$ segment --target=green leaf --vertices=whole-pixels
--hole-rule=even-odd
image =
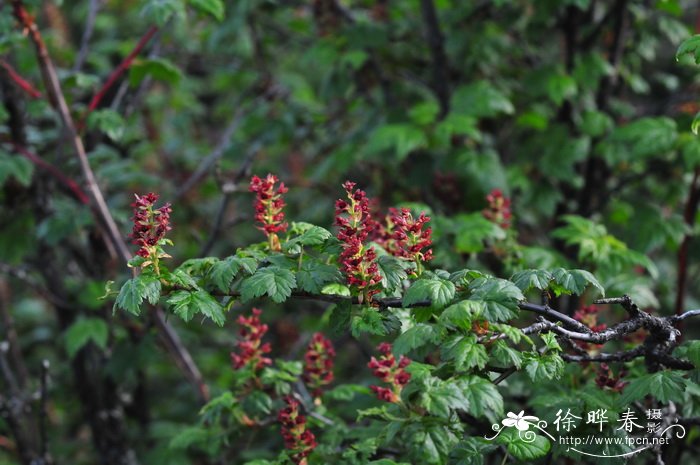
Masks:
[[[204,290],[190,291],[184,291],[180,290],[171,294],[166,302],[173,307],[173,311],[185,321],[191,320],[196,314],[200,312],[220,326],[223,326],[225,319],[223,309],[217,300]]]
[[[161,283],[160,278],[154,275],[150,275],[142,274],[139,278],[144,283],[143,295],[147,301],[153,305],[156,305],[159,301],[161,293]]]
[[[454,448],[450,454],[451,461],[448,463],[455,465],[483,465],[486,455],[495,450],[497,446],[493,443],[479,437],[469,437],[462,441]]]
[[[29,186],[34,170],[34,166],[30,160],[18,155],[12,155],[3,151],[0,148],[0,188],[5,184],[6,180],[12,177],[23,186]]]
[[[135,86],[139,85],[146,76],[150,76],[153,79],[171,84],[176,84],[182,76],[181,71],[170,61],[164,58],[152,58],[148,59],[135,61],[130,68],[129,80],[131,85]]]
[[[522,357],[520,351],[514,349],[508,346],[506,342],[502,340],[498,340],[493,345],[491,354],[501,366],[506,367],[514,366],[515,368],[520,369],[522,362]]]
[[[146,284],[140,277],[136,277],[129,280],[122,286],[116,299],[113,309],[121,308],[134,315],[140,315],[140,307],[146,295]]]
[[[525,355],[525,363],[524,361],[525,370],[530,378],[534,382],[541,382],[545,380],[557,379],[561,376],[564,366],[564,361],[558,354],[554,353],[542,355],[529,353]]]
[[[696,64],[700,64],[700,35],[693,35],[693,36],[683,41],[679,47],[676,53],[676,61],[680,60],[681,56],[688,54],[688,55],[692,55]]]
[[[363,307],[360,313],[352,316],[351,319],[351,333],[356,339],[364,332],[371,334],[383,336],[388,332],[383,318],[379,311],[370,307]]]
[[[471,214],[463,214],[459,215],[454,218],[454,230],[456,235],[455,244],[456,250],[461,253],[476,253],[484,250],[486,241],[491,240],[501,240],[505,239],[506,235],[505,231],[500,227],[487,219],[480,213],[475,213]]]
[[[208,275],[208,279],[215,284],[220,291],[225,292],[229,291],[231,284],[239,269],[239,266],[234,257],[229,257],[224,260],[219,261],[213,264],[209,270]]]
[[[431,278],[423,278],[416,280],[406,292],[403,298],[403,306],[408,307],[415,303],[425,301],[430,301],[433,307],[443,307],[449,303],[454,297],[455,293],[455,285],[447,279],[436,277]]]
[[[463,300],[446,308],[439,317],[440,323],[448,327],[455,327],[467,331],[471,331],[473,318],[478,317],[482,314],[486,306],[485,302],[468,300]]]
[[[114,141],[118,141],[124,136],[125,122],[121,115],[115,111],[110,109],[100,109],[90,113],[87,120],[88,127],[92,129],[97,129],[102,132]]]
[[[652,395],[663,403],[674,402],[683,402],[687,382],[679,373],[672,371],[659,371],[659,372],[643,375],[638,378],[633,380],[624,390],[620,402],[624,405],[636,400],[642,399],[647,395]]]
[[[189,0],[190,6],[199,11],[203,13],[208,14],[215,18],[218,21],[222,21],[224,18],[225,9],[224,4],[222,0]]]
[[[576,269],[574,270],[566,270],[562,268],[558,268],[552,271],[555,282],[565,290],[567,294],[572,293],[576,295],[581,295],[589,284],[593,286],[604,296],[605,292],[603,287],[591,273],[585,270]]]
[[[472,376],[468,377],[460,378],[458,385],[469,403],[469,412],[476,417],[480,417],[485,416],[490,419],[498,417],[502,415],[504,406],[503,399],[496,386],[486,379],[478,376]]]
[[[307,292],[314,294],[320,293],[326,284],[339,280],[343,277],[337,267],[314,260],[307,260],[303,262],[302,267],[296,274],[296,280],[300,289]]]
[[[392,256],[382,256],[377,259],[378,270],[382,278],[382,286],[386,289],[393,290],[401,288],[403,281],[407,278],[407,274],[400,260]]]
[[[475,280],[470,284],[469,288],[471,292],[470,300],[483,301],[485,306],[482,316],[492,322],[496,322],[507,321],[517,316],[519,311],[518,303],[525,299],[521,290],[512,283],[503,279],[493,278],[480,278]]]
[[[523,438],[518,434],[518,430],[513,428],[508,428],[502,432],[496,440],[497,443],[506,445],[508,452],[519,461],[525,461],[530,462],[547,454],[551,448],[551,444],[549,440],[543,436],[539,435],[535,435],[534,440],[530,441]]]
[[[325,295],[335,295],[347,297],[351,297],[351,292],[348,286],[338,283],[331,283],[326,285],[322,288],[321,293]]]
[[[526,292],[532,289],[544,290],[548,288],[550,282],[553,278],[552,274],[545,270],[540,270],[530,269],[517,272],[511,277],[511,280],[521,291]]]
[[[424,148],[428,145],[428,140],[424,132],[420,127],[409,124],[388,124],[377,128],[370,136],[366,149],[368,153],[376,154],[388,149],[393,149],[399,161],[405,159],[408,154],[420,148]]]
[[[480,117],[492,117],[502,114],[513,114],[515,110],[513,105],[506,95],[495,87],[488,81],[483,80],[472,84],[458,88],[454,93],[452,97],[451,106],[454,112],[471,116]]]
[[[333,237],[329,231],[321,227],[307,223],[299,222],[293,222],[291,228],[292,231],[298,231],[299,235],[282,244],[283,250],[288,250],[297,245],[310,246],[322,245],[329,239]]]
[[[434,326],[424,323],[420,323],[410,328],[398,336],[394,342],[393,347],[394,354],[399,355],[405,354],[413,350],[430,343],[437,343],[438,339],[438,334],[436,331]]]
[[[298,287],[294,273],[289,270],[281,268],[277,266],[271,266],[258,269],[255,274],[243,280],[241,284],[241,296],[244,302],[263,295],[268,295],[274,302],[279,303],[284,302],[287,298],[291,296],[292,290]]]
[[[691,130],[693,134],[697,136],[698,134],[698,130],[700,127],[700,112],[698,112],[693,119],[692,123],[691,124]]]
[[[445,341],[441,348],[442,358],[446,360],[454,360],[456,371],[464,371],[475,367],[482,369],[486,366],[489,358],[485,346],[478,343],[475,335],[471,334],[469,335],[458,335],[451,337]]]
[[[92,341],[97,346],[103,349],[106,347],[108,336],[108,328],[107,324],[103,319],[95,318],[81,318],[74,322],[68,329],[65,336],[66,350],[70,358],[74,357],[82,347]]]

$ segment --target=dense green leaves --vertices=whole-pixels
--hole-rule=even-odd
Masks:
[[[242,281],[241,286],[241,297],[245,301],[264,295],[269,296],[273,301],[278,303],[282,302],[291,296],[292,290],[297,287],[297,282],[294,273],[286,269],[281,268],[277,266],[269,266],[271,267],[260,268],[256,273]]]
[[[209,294],[203,290],[195,291],[176,291],[167,299],[167,303],[172,307],[173,311],[185,321],[191,320],[196,314],[201,313],[212,320],[219,326],[223,326],[225,319],[224,313],[220,304]]]
[[[66,350],[70,358],[73,358],[81,348],[90,342],[103,349],[106,347],[108,336],[108,326],[104,319],[97,318],[81,318],[72,324],[66,332],[65,336]]]
[[[454,297],[455,293],[455,285],[447,279],[433,275],[423,277],[414,282],[404,295],[402,304],[406,307],[416,303],[428,301],[435,307],[443,307],[449,303]]]

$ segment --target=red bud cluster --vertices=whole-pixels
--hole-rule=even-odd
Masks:
[[[311,390],[313,395],[317,397],[320,396],[323,387],[330,384],[334,380],[333,367],[333,362],[336,354],[333,346],[330,340],[325,337],[320,333],[315,333],[312,338],[308,346],[304,357],[305,361],[305,367],[303,377],[304,381]]]
[[[156,248],[165,235],[171,228],[169,220],[172,209],[169,203],[158,209],[153,208],[159,197],[156,193],[149,193],[142,196],[135,195],[136,200],[131,205],[134,209],[132,237],[133,243],[140,246],[137,255],[146,258],[156,258]]]
[[[255,220],[260,224],[259,228],[265,233],[268,238],[272,250],[281,250],[277,233],[286,231],[288,226],[284,219],[285,216],[283,210],[285,203],[282,196],[289,190],[282,182],[276,187],[279,180],[275,175],[269,174],[263,179],[257,176],[253,176],[248,190],[255,193],[256,197],[254,202],[255,214]]]
[[[281,424],[281,430],[285,445],[285,448],[291,451],[290,457],[295,464],[300,465],[306,465],[307,461],[306,457],[313,451],[317,444],[314,434],[306,428],[306,417],[299,412],[299,402],[289,395],[284,399],[287,406],[278,413],[278,420]]]
[[[401,355],[398,364],[391,351],[393,347],[388,343],[381,343],[377,348],[382,355],[377,359],[373,356],[367,366],[373,371],[373,375],[382,381],[389,384],[389,388],[373,385],[369,387],[377,394],[378,399],[388,402],[395,403],[400,402],[400,394],[403,388],[410,380],[411,376],[405,369],[412,361],[406,357]]]
[[[373,247],[368,247],[364,244],[370,233],[374,231],[376,227],[369,210],[369,202],[365,192],[359,189],[353,191],[356,184],[347,180],[343,185],[347,195],[347,200],[337,199],[335,206],[335,225],[340,227],[337,237],[341,242],[343,249],[340,255],[340,264],[349,285],[357,289],[363,299],[369,301],[373,295],[379,292],[378,286],[381,280],[376,261],[376,253]]]
[[[271,351],[270,343],[262,343],[262,339],[264,335],[268,330],[268,324],[261,324],[260,317],[262,311],[259,309],[252,309],[252,316],[246,317],[242,315],[238,317],[238,323],[241,327],[239,334],[241,338],[236,344],[237,352],[232,352],[231,357],[234,369],[240,369],[245,367],[249,367],[256,371],[272,364],[271,358],[263,356]]]
[[[623,368],[616,377],[613,373],[609,366],[605,363],[601,363],[598,369],[597,375],[595,379],[596,385],[601,389],[609,389],[616,392],[621,392],[628,383],[621,379],[627,374]]]
[[[485,197],[488,203],[488,207],[482,211],[483,216],[490,221],[499,225],[503,228],[506,229],[510,228],[512,216],[511,209],[511,202],[509,198],[505,197],[500,189],[494,189]]]
[[[421,267],[421,263],[432,259],[432,249],[426,249],[432,245],[432,229],[428,227],[424,229],[424,226],[430,221],[430,217],[426,216],[423,211],[418,218],[414,219],[409,209],[405,208],[398,209],[390,208],[391,239],[394,239],[389,245],[389,251],[394,255],[412,261],[416,264],[416,271],[420,275]]]

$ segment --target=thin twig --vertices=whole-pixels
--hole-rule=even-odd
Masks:
[[[8,62],[3,59],[0,59],[0,67],[2,67],[12,81],[20,88],[30,97],[35,99],[42,98],[41,92],[36,89],[30,82],[20,76]]]
[[[93,97],[83,118],[83,123],[87,118],[90,113],[96,109],[107,92],[131,65],[140,52],[148,43],[158,30],[158,26],[151,26],[141,38],[134,48],[117,67],[110,75],[105,83]]]
[[[89,4],[88,13],[86,20],[85,28],[82,35],[80,48],[73,68],[73,72],[78,72],[81,70],[88,55],[90,40],[92,36],[97,16],[103,0],[90,0]]]

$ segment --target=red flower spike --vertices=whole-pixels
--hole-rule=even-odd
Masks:
[[[397,209],[391,207],[388,222],[387,230],[391,232],[391,240],[387,245],[387,250],[393,255],[412,261],[416,264],[416,274],[420,274],[422,270],[422,263],[432,259],[432,249],[428,249],[432,244],[432,229],[428,227],[424,229],[424,226],[430,221],[430,217],[426,216],[423,211],[418,218],[414,219],[409,209],[405,208]]]
[[[509,198],[505,197],[500,189],[493,189],[486,197],[489,206],[482,211],[483,216],[490,221],[499,225],[504,229],[510,228],[512,219],[511,202]]]
[[[628,382],[623,381],[623,377],[628,373],[624,369],[619,372],[618,376],[614,376],[613,372],[606,363],[601,363],[598,368],[595,380],[597,386],[601,389],[608,389],[617,392],[621,392],[628,383]]]
[[[315,449],[317,445],[314,434],[306,428],[306,418],[299,411],[299,402],[291,396],[286,396],[284,400],[287,406],[281,410],[278,415],[278,420],[281,425],[281,433],[284,440],[285,446],[290,452],[290,457],[293,462],[298,465],[306,465],[307,461],[306,457]]]
[[[279,251],[281,247],[277,233],[286,232],[288,224],[284,220],[285,215],[282,209],[286,206],[282,195],[289,191],[283,182],[276,186],[279,180],[275,175],[269,174],[263,179],[257,176],[253,176],[250,183],[249,190],[255,193],[256,197],[254,202],[255,216],[255,220],[261,225],[257,227],[264,232],[268,239],[271,250]]]
[[[269,343],[262,343],[262,339],[264,335],[268,330],[268,324],[261,324],[260,317],[262,310],[253,308],[251,316],[247,317],[241,315],[238,319],[238,323],[241,327],[239,333],[241,338],[236,344],[237,352],[232,352],[231,356],[233,368],[237,370],[246,367],[250,367],[255,373],[263,368],[272,364],[272,360],[264,355],[271,352],[271,348]]]
[[[308,346],[304,357],[305,361],[305,366],[303,375],[303,379],[315,397],[320,397],[323,387],[328,385],[334,380],[333,367],[333,361],[336,354],[333,346],[330,340],[325,337],[320,333],[315,333],[312,338]]]
[[[340,199],[335,202],[335,225],[340,227],[336,237],[341,241],[343,250],[340,255],[340,266],[346,277],[347,283],[358,291],[361,300],[369,302],[374,294],[380,292],[379,286],[381,279],[376,261],[376,253],[373,247],[367,247],[365,243],[370,235],[376,228],[376,224],[371,215],[369,207],[369,202],[364,191],[358,189],[354,191],[355,183],[347,181],[342,185],[346,191],[347,200]]]
[[[404,386],[409,382],[411,375],[405,369],[412,361],[406,357],[401,355],[398,364],[391,351],[392,347],[390,343],[383,342],[376,349],[382,354],[378,359],[372,356],[368,366],[372,371],[374,376],[391,386],[388,387],[370,386],[379,399],[387,402],[396,403],[400,401],[400,394]]]
[[[598,313],[600,309],[594,305],[588,305],[590,306],[585,306],[574,312],[574,318],[587,326],[596,333],[607,329],[607,325],[604,323],[598,323]],[[585,350],[602,347],[603,344],[592,344],[580,341],[574,341],[577,345]]]
[[[159,197],[156,193],[148,193],[142,196],[134,194],[136,199],[131,205],[134,210],[132,234],[129,236],[133,239],[133,243],[140,247],[136,254],[142,257],[148,259],[147,264],[154,264],[158,273],[157,265],[158,259],[168,255],[158,253],[158,246],[161,240],[164,239],[166,233],[172,229],[170,225],[170,213],[173,212],[169,203],[156,210],[154,206]]]

